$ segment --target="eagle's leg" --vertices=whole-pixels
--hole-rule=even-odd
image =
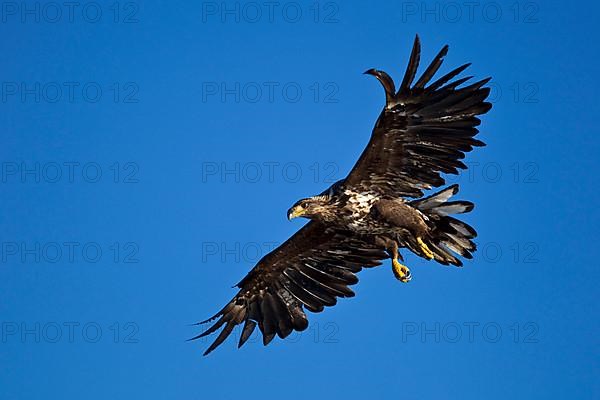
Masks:
[[[387,250],[392,258],[392,269],[395,277],[402,282],[406,283],[410,281],[412,277],[409,268],[398,261],[399,257],[402,261],[401,255],[399,254],[397,242],[393,240],[388,241],[388,246]]]
[[[419,245],[425,256],[429,259],[433,259],[434,258],[434,254],[429,248],[425,242],[423,241],[421,237],[417,237],[417,242]]]

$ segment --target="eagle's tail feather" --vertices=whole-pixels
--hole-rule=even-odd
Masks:
[[[434,255],[434,259],[444,265],[462,266],[462,262],[454,255],[459,255],[468,259],[473,258],[472,254],[476,249],[476,244],[471,240],[477,236],[476,230],[466,223],[451,216],[451,214],[460,214],[470,212],[474,207],[473,203],[466,201],[447,201],[458,192],[459,187],[455,184],[428,197],[413,201],[411,205],[417,208],[428,217],[432,229],[426,243]]]

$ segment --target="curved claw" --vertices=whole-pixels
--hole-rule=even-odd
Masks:
[[[392,262],[392,269],[394,274],[396,278],[397,279],[402,282],[405,283],[409,282],[412,278],[412,276],[408,267],[404,265],[401,264],[397,259],[393,259]]]
[[[420,238],[422,237],[417,237],[417,242],[419,245],[424,254],[427,259],[432,259],[434,258],[434,254],[429,248],[425,242]]]

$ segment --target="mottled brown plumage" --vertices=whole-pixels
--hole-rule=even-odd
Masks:
[[[317,196],[299,200],[288,210],[288,218],[303,217],[312,220],[275,250],[263,257],[238,285],[239,291],[227,305],[206,322],[215,321],[213,325],[193,339],[206,336],[223,328],[204,354],[210,353],[226,339],[237,325],[244,324],[238,346],[245,344],[257,325],[262,333],[265,346],[276,336],[284,338],[292,332],[307,329],[308,322],[304,309],[318,313],[328,306],[335,305],[338,297],[353,297],[350,286],[358,282],[356,275],[362,268],[380,265],[383,259],[392,257],[394,275],[403,282],[411,280],[408,268],[399,263],[399,248],[406,248],[420,256],[443,264],[462,265],[457,255],[471,259],[475,246],[472,240],[476,235],[475,229],[450,215],[470,212],[474,204],[464,201],[449,201],[458,191],[458,185],[453,185],[423,199],[423,191],[445,184],[442,174],[455,174],[466,167],[461,160],[473,147],[485,145],[475,138],[480,121],[476,116],[485,113],[492,107],[485,100],[490,90],[484,86],[489,79],[461,87],[469,78],[453,79],[470,64],[464,64],[430,84],[449,48],[445,46],[415,82],[420,56],[420,40],[416,37],[404,77],[397,91],[391,77],[385,72],[373,69],[365,72],[378,78],[384,89],[386,101],[367,146],[348,176]]]

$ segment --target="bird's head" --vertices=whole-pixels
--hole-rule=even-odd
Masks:
[[[287,214],[288,220],[298,217],[302,217],[312,219],[317,219],[325,214],[329,210],[330,200],[328,196],[321,195],[299,200],[289,209]]]

